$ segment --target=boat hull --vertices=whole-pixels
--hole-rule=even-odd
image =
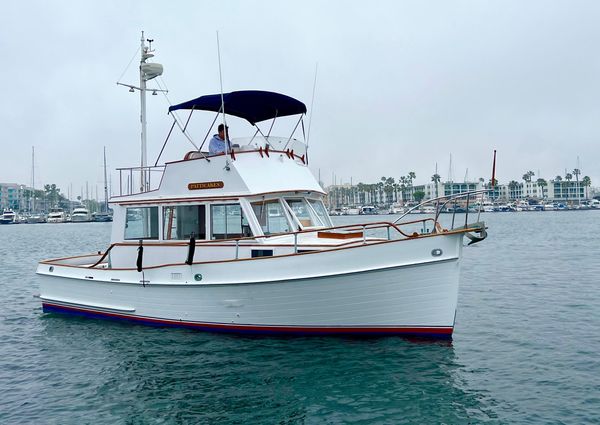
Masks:
[[[125,271],[88,269],[87,276],[78,276],[79,268],[67,267],[47,272],[48,266],[42,263],[37,270],[40,275],[40,296],[45,311],[65,313],[101,318],[132,321],[151,325],[186,327],[209,331],[276,334],[413,335],[447,338],[452,336],[458,294],[461,235],[443,237],[445,244],[430,238],[402,243],[360,247],[345,251],[269,258],[263,260],[162,267],[145,270],[143,275],[134,270]],[[414,252],[412,262],[389,264],[398,248],[398,244],[402,249],[429,250],[429,258],[417,258]],[[271,281],[250,281],[241,277],[255,275],[256,267],[273,270]],[[355,249],[357,261],[362,257],[363,264],[340,263],[335,260],[352,254]],[[431,257],[431,247],[443,246],[446,254],[440,258]],[[120,282],[111,281],[117,274],[121,277]],[[169,279],[174,275],[179,277],[179,283]],[[223,275],[231,276],[235,281],[226,280]],[[315,274],[306,273],[306,269],[313,269]]]

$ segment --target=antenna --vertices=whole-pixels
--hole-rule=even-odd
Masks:
[[[307,137],[306,144],[308,150],[308,146],[311,132],[311,127],[313,112],[313,107],[315,95],[317,78],[318,68],[318,61],[315,66],[315,73],[314,78],[312,95],[310,111],[311,111],[309,119]]]
[[[216,32],[217,44],[218,57],[219,73],[220,86],[221,102],[221,109],[223,120],[225,140],[226,149],[226,153],[229,153],[230,148],[229,143],[229,138],[227,125],[226,121],[224,101],[223,84],[222,74],[221,59],[220,50],[219,31]],[[228,167],[228,165],[225,166]]]

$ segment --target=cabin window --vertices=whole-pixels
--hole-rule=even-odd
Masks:
[[[297,199],[286,199],[287,203],[293,212],[302,227],[312,227],[322,225],[318,220],[319,219],[311,214],[310,208],[305,200],[301,198]]]
[[[152,239],[158,239],[158,207],[139,207],[137,208],[127,208],[126,213],[125,234],[124,239],[127,240]]]
[[[308,199],[309,204],[313,209],[316,214],[323,225],[328,226],[333,226],[323,203],[321,200]]]
[[[251,204],[254,212],[256,216],[264,234],[266,235],[278,233],[286,233],[290,232],[290,225],[287,218],[282,204],[277,200],[271,200],[267,201],[255,202]]]
[[[244,214],[240,204],[226,204],[222,205],[211,205],[211,239],[224,239],[246,237],[252,236],[249,224]]]
[[[189,205],[185,206],[171,206],[163,207],[163,240],[186,240],[191,238],[192,232],[197,239],[206,239],[206,219],[205,205]]]

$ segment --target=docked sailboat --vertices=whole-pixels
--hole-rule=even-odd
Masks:
[[[479,222],[445,230],[435,217],[403,222],[376,222],[338,226],[333,224],[323,204],[325,193],[308,168],[307,143],[291,135],[276,137],[263,133],[258,124],[265,121],[297,116],[296,130],[307,112],[303,102],[282,94],[264,91],[239,91],[198,97],[171,107],[169,111],[205,111],[242,118],[255,127],[251,137],[231,140],[223,152],[210,155],[200,150],[186,153],[182,159],[159,166],[142,166],[119,170],[128,177],[119,195],[110,199],[114,217],[110,246],[103,251],[74,257],[43,260],[39,264],[40,297],[44,311],[132,321],[146,324],[194,328],[209,331],[288,334],[420,335],[447,338],[453,333],[459,283],[459,271],[465,235],[474,243],[485,238],[485,226]],[[160,174],[156,188],[149,183],[152,173]],[[141,183],[134,185],[130,177],[138,175]],[[142,63],[148,50],[142,41]]]

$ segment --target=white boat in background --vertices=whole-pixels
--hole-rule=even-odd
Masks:
[[[76,207],[78,208],[74,208],[72,213],[71,214],[71,222],[75,223],[76,222],[88,222],[92,221],[92,217],[87,208],[83,207]]]
[[[62,223],[66,222],[66,215],[63,209],[58,207],[54,207],[56,208],[51,208],[50,212],[48,213],[47,220],[48,223]]]
[[[488,200],[483,202],[481,210],[483,212],[493,212],[495,211],[493,202],[492,202]]]
[[[34,213],[27,217],[27,223],[30,224],[46,223],[47,222],[47,218],[45,214],[41,213]]]
[[[378,213],[378,211],[376,207],[371,205],[361,206],[359,214],[362,215],[377,215]]]
[[[356,207],[348,207],[346,211],[346,215],[359,215],[360,213],[360,208]]]
[[[547,203],[543,205],[543,210],[546,211],[555,211],[557,209],[555,205],[551,203]]]
[[[305,143],[290,136],[276,137],[264,134],[257,123],[297,115],[299,125],[307,110],[303,102],[281,94],[261,91],[240,91],[204,96],[170,107],[169,112],[180,110],[223,112],[247,120],[253,127],[250,138],[230,140],[233,147],[212,156],[196,151],[186,154],[183,159],[155,167],[142,166],[119,170],[128,176],[140,176],[141,185],[127,184],[123,192],[110,200],[114,213],[110,246],[102,252],[91,246],[89,255],[42,260],[37,267],[43,311],[212,331],[254,333],[318,335],[415,335],[450,338],[454,329],[459,285],[459,271],[465,235],[474,243],[486,238],[483,222],[448,229],[431,217],[405,222],[379,222],[334,226],[323,203],[325,193],[309,169]],[[142,72],[150,52],[142,40]],[[159,173],[158,186],[153,188],[149,182],[151,172]],[[143,76],[139,86],[145,96],[145,81]],[[142,125],[142,141],[146,130]]]
[[[393,204],[390,206],[389,213],[390,214],[400,214],[404,213],[406,209],[405,209],[403,205],[399,204]]]
[[[0,216],[0,224],[18,224],[19,220],[17,215],[13,210],[8,208],[9,209],[4,209],[3,213]]]

